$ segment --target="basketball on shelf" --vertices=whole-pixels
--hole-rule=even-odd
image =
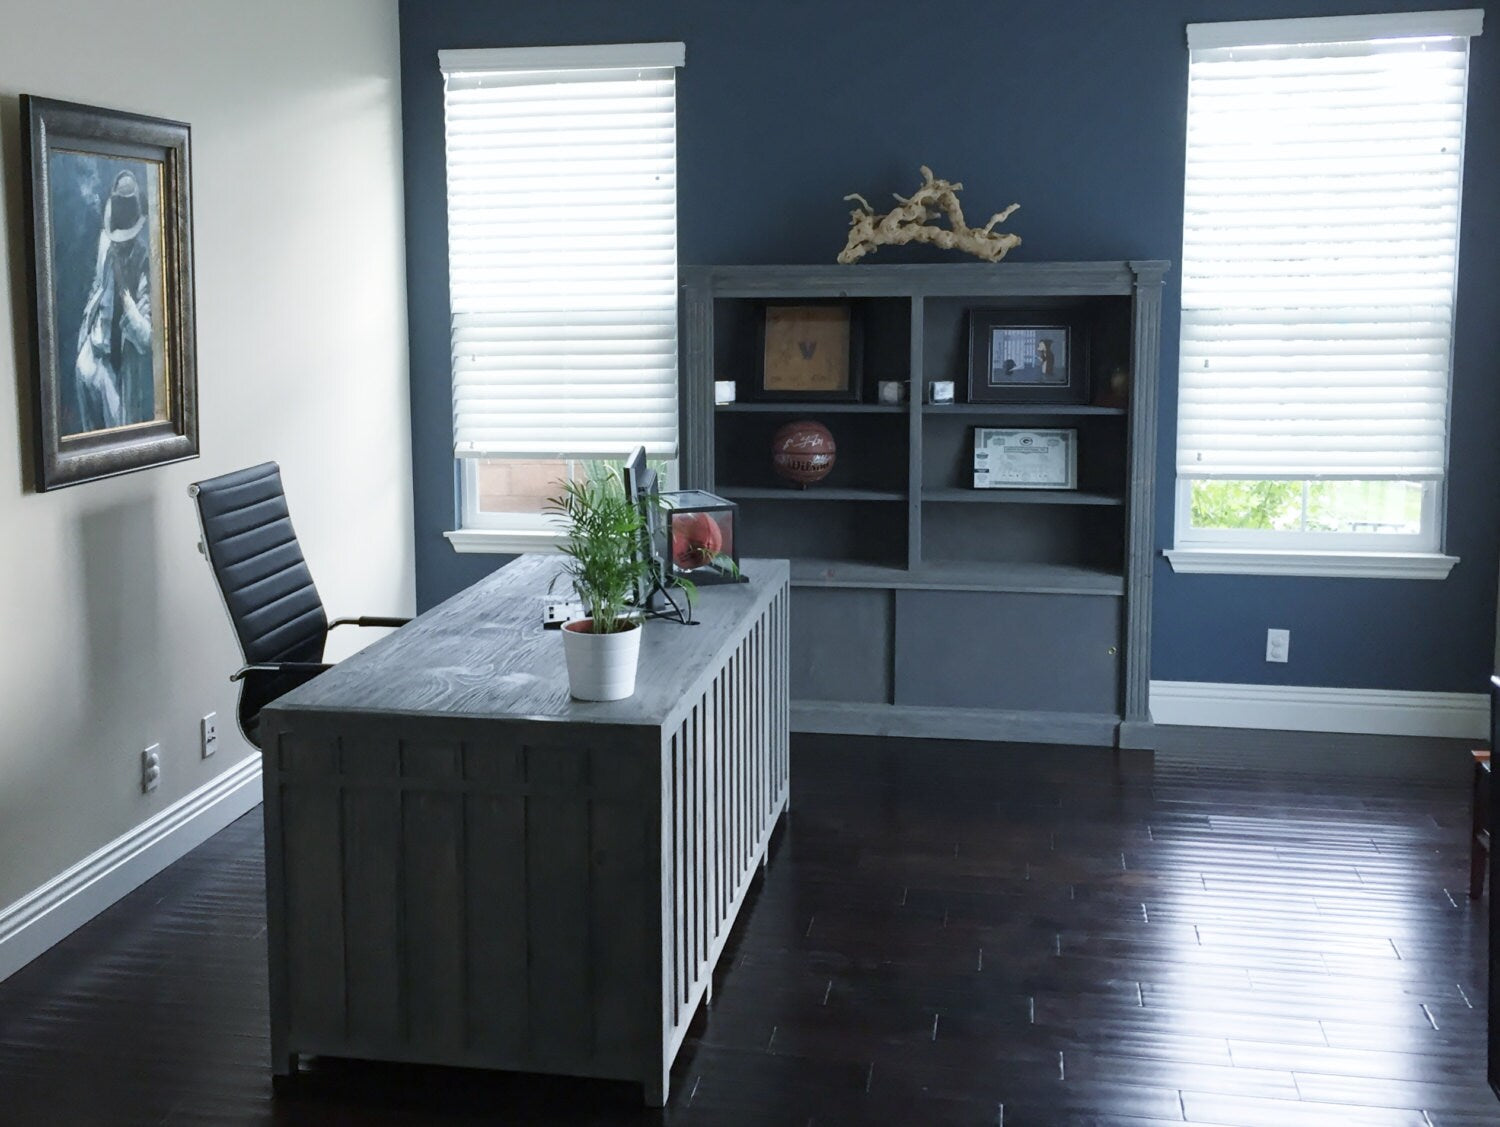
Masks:
[[[825,478],[834,466],[836,455],[836,445],[832,435],[823,424],[808,419],[787,423],[776,431],[772,440],[772,463],[775,473],[785,480],[804,487]]]

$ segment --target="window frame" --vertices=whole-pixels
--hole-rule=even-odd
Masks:
[[[1442,476],[1425,482],[1420,529],[1417,533],[1311,532],[1258,529],[1199,529],[1191,524],[1191,494],[1195,481],[1214,480],[1175,473],[1173,547],[1164,552],[1175,571],[1207,573],[1317,575],[1360,577],[1443,579],[1459,560],[1446,554],[1448,468],[1445,456]],[[1303,19],[1243,21],[1188,25],[1189,50],[1321,41],[1375,42],[1387,38],[1432,36],[1472,38],[1482,33],[1482,9],[1460,11],[1401,13]],[[1448,360],[1449,401],[1444,427],[1445,443],[1451,443],[1453,354],[1457,304],[1457,264],[1455,260]],[[1317,473],[1268,475],[1245,480],[1317,480]],[[1458,221],[1463,213],[1463,154],[1460,150]],[[1470,87],[1463,88],[1463,116],[1468,117]]]
[[[1438,552],[1441,547],[1445,493],[1443,481],[1423,482],[1421,531],[1413,533],[1311,532],[1300,530],[1196,528],[1191,524],[1191,490],[1196,481],[1210,480],[1178,477],[1176,500],[1176,547],[1223,548],[1263,548],[1298,551],[1399,552]],[[1288,480],[1280,478],[1258,478],[1245,480]]]
[[[482,552],[516,553],[557,551],[566,537],[559,523],[546,513],[514,512],[486,512],[478,507],[478,469],[481,458],[459,458],[455,460],[458,527],[443,533],[455,551],[463,553]],[[650,459],[660,473],[659,486],[664,492],[678,489],[679,459]]]
[[[443,532],[456,552],[496,552],[501,553],[556,552],[564,536],[559,528],[548,527],[546,515],[520,512],[486,513],[478,508],[478,458],[455,458],[456,528]]]
[[[442,533],[456,553],[480,552],[511,553],[557,551],[566,537],[554,520],[545,513],[515,512],[487,512],[479,508],[479,465],[487,455],[466,453],[454,456],[454,527]],[[603,44],[534,48],[505,48],[439,51],[440,71],[482,70],[488,68],[518,71],[575,68],[588,71],[640,67],[680,69],[685,63],[685,45],[679,42]],[[678,447],[671,456],[653,455],[669,463],[665,482],[675,482],[680,456],[680,368],[679,364]],[[450,383],[449,410],[454,411],[454,391]],[[452,353],[448,358],[450,381],[454,373]],[[496,454],[497,459],[520,456]],[[680,313],[670,319],[676,326]],[[447,183],[444,187],[445,208],[447,200]]]

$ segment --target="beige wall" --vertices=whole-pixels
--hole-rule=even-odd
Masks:
[[[396,0],[132,0],[0,0],[0,166],[5,222],[0,227],[0,637],[0,908],[251,754],[234,725],[236,649],[207,566],[198,554],[189,482],[266,459],[281,462],[295,522],[323,598],[334,613],[410,613],[414,598],[402,220]],[[23,242],[18,95],[22,92],[181,120],[192,124],[201,458],[41,495],[25,491],[28,419],[22,413],[33,338]],[[154,741],[163,746],[161,789],[148,797],[139,790],[139,752]],[[221,750],[209,761],[199,759],[197,718],[212,709],[220,716]]]

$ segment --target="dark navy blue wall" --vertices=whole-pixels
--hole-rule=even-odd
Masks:
[[[917,184],[919,163],[966,184],[964,200],[971,218],[1021,201],[1007,227],[1025,238],[1011,260],[1180,259],[1186,68],[1185,26],[1188,22],[1338,14],[1438,6],[1365,0],[962,0],[925,6],[891,0],[636,0],[528,0],[401,0],[418,598],[424,609],[498,565],[500,557],[455,555],[440,533],[453,525],[442,113],[437,51],[446,48],[682,40],[688,59],[679,79],[680,254],[685,263],[818,263],[831,261],[843,243],[850,191],[877,203]],[[1500,177],[1500,30],[1494,28],[1473,49],[1455,377],[1448,549],[1463,560],[1445,582],[1176,575],[1157,560],[1153,678],[1478,692],[1492,661],[1500,522],[1500,315],[1500,226],[1494,188]],[[1158,546],[1171,544],[1178,290],[1175,270],[1165,300]],[[1262,660],[1267,626],[1292,629],[1291,662],[1272,666]],[[914,260],[903,252],[881,251],[880,260]]]

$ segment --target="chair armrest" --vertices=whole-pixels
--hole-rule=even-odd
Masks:
[[[251,674],[263,673],[274,674],[293,674],[316,675],[333,668],[332,664],[312,662],[283,662],[279,663],[261,663],[244,666],[231,675],[231,682],[239,681]]]
[[[412,619],[404,617],[362,616],[357,618],[342,618],[332,621],[329,625],[330,629],[343,625],[356,625],[362,627],[400,627],[409,623]]]

